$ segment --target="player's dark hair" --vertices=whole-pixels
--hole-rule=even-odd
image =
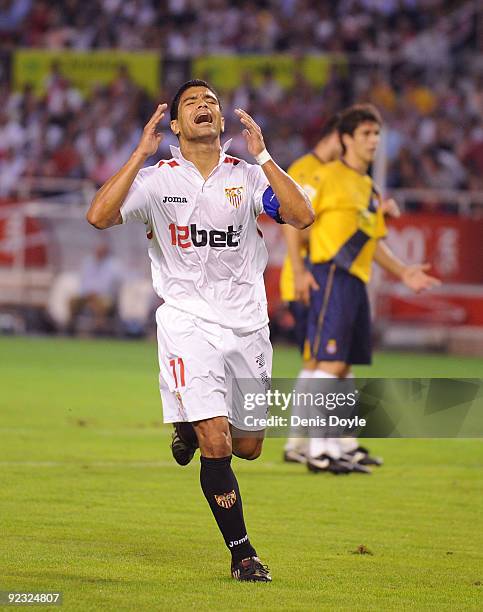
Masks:
[[[328,118],[323,125],[320,134],[320,140],[324,139],[328,137],[338,130],[340,119],[340,114],[336,113]]]
[[[348,134],[352,136],[359,125],[366,122],[372,122],[382,126],[382,119],[378,110],[372,104],[358,104],[350,107],[341,113],[338,127],[338,131],[344,155],[345,151],[345,147],[342,138],[343,134]]]
[[[199,79],[193,79],[188,81],[181,85],[173,98],[170,108],[170,114],[171,120],[176,120],[178,117],[178,111],[180,99],[183,93],[188,89],[192,87],[206,87],[216,96],[218,103],[221,109],[221,102],[219,97],[217,93],[210,84],[203,80]]]

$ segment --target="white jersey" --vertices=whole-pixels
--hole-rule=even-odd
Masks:
[[[122,222],[139,221],[145,224],[149,242],[148,251],[150,257],[154,290],[169,305],[207,320],[235,330],[247,332],[259,329],[268,323],[267,303],[263,275],[268,257],[262,234],[257,225],[257,218],[264,208],[262,198],[269,185],[261,167],[226,155],[229,140],[222,149],[219,162],[206,181],[194,165],[185,159],[178,148],[171,146],[172,160],[161,160],[157,165],[140,170],[121,208]]]

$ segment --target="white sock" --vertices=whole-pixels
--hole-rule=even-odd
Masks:
[[[321,454],[325,454],[337,460],[341,455],[341,451],[338,438],[313,438],[311,437],[309,441],[309,455],[314,458],[320,456]],[[319,369],[313,372],[313,379],[336,379],[339,377]]]
[[[353,451],[357,449],[359,445],[357,438],[351,437],[343,437],[339,439],[339,445],[342,453],[348,453]],[[355,379],[354,375],[351,371],[344,379]],[[355,389],[355,383],[354,385],[354,391]]]
[[[295,451],[304,455],[308,453],[308,433],[307,428],[296,427],[298,429],[290,431],[294,434],[289,436],[285,445],[285,451]],[[306,391],[307,385],[307,380],[311,379],[313,375],[313,370],[302,369],[299,374],[295,387],[295,391],[298,393],[302,393]],[[300,415],[300,408],[292,406],[292,415],[297,414],[300,416],[305,417],[308,415]],[[299,437],[302,435],[306,437]]]
[[[335,438],[310,438],[309,456],[315,458],[321,456],[319,455],[325,454],[335,459],[340,458],[341,454],[341,449],[339,443],[339,439]]]

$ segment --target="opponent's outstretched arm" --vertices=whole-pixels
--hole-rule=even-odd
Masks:
[[[143,166],[147,158],[156,153],[163,135],[157,131],[157,127],[164,115],[168,104],[160,104],[144,128],[142,136],[138,145],[124,166],[103,185],[97,192],[86,215],[88,222],[100,230],[122,223],[120,209],[139,171]]]
[[[315,218],[309,197],[299,185],[270,158],[260,164],[280,205],[279,214],[285,222],[299,229],[303,229],[311,225]],[[249,153],[256,158],[266,150],[261,129],[256,123],[251,116],[241,109],[236,109],[235,111],[244,127],[243,134],[246,140]]]
[[[429,263],[409,265],[405,264],[394,255],[389,247],[380,239],[377,244],[374,256],[374,260],[382,267],[400,279],[405,285],[416,293],[441,285],[441,280],[426,273],[427,270],[431,267]]]

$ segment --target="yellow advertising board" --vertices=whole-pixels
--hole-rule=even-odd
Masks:
[[[13,79],[15,88],[20,90],[26,83],[31,83],[38,94],[42,94],[45,90],[45,82],[50,72],[53,61],[58,63],[62,74],[66,77],[81,91],[86,94],[90,91],[95,84],[108,84],[115,78],[121,65],[125,65],[133,81],[150,94],[155,95],[159,92],[160,80],[160,59],[159,54],[152,52],[125,52],[114,50],[104,50],[83,52],[67,50],[51,50],[22,49],[15,51],[13,61]]]
[[[298,58],[288,55],[220,55],[202,57],[195,59],[192,68],[193,78],[203,78],[210,82],[215,88],[221,91],[231,91],[241,84],[246,74],[250,74],[255,85],[262,83],[264,71],[270,69],[281,86],[288,88],[294,84],[297,73],[301,73],[307,80],[315,86],[322,86],[326,83],[333,60],[328,55],[309,55]]]

